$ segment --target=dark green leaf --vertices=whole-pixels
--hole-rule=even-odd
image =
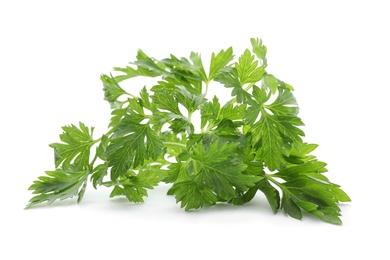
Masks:
[[[139,203],[144,201],[143,197],[148,197],[147,189],[153,189],[165,176],[165,171],[161,170],[159,166],[150,166],[141,169],[139,173],[136,175],[125,176],[121,177],[118,184],[114,186],[114,188],[109,197],[121,196],[125,196],[130,202],[134,202]]]
[[[250,130],[252,137],[252,144],[259,147],[257,154],[258,159],[265,162],[266,166],[272,171],[285,165],[285,155],[291,150],[293,146],[299,146],[302,141],[301,136],[304,136],[304,132],[297,127],[303,125],[301,121],[296,115],[297,113],[296,102],[290,91],[279,88],[278,96],[275,101],[270,104],[266,103],[270,96],[265,94],[265,90],[254,87],[253,91],[254,99],[250,100],[250,105],[245,114],[245,119],[248,124],[253,124]]]
[[[246,167],[235,155],[237,147],[237,144],[233,143],[225,143],[221,145],[218,143],[212,143],[207,151],[205,147],[201,141],[193,149],[193,153],[191,157],[194,163],[194,168],[198,170],[192,179],[197,182],[210,188],[221,198],[226,199],[231,199],[235,194],[235,188],[245,191],[248,187],[254,186],[256,182],[261,178],[257,176],[245,175],[242,173]]]
[[[145,159],[153,158],[155,161],[162,151],[163,145],[157,134],[150,128],[148,124],[142,124],[135,122],[133,122],[131,116],[125,116],[120,123],[115,129],[114,133],[107,148],[107,156],[108,166],[111,167],[111,178],[113,181],[132,167],[135,168],[139,165],[143,165]]]
[[[214,205],[218,200],[217,196],[213,192],[210,188],[200,185],[196,182],[192,180],[187,180],[189,181],[184,181],[176,183],[169,189],[169,194],[175,195],[177,203],[181,201],[181,207],[188,211],[192,209],[197,209],[202,207],[205,205]]]
[[[280,206],[280,198],[279,191],[274,187],[264,178],[257,184],[257,188],[264,193],[274,213],[276,213]]]

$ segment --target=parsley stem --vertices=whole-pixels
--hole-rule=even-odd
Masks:
[[[90,166],[92,169],[98,157],[98,155],[96,152],[95,155],[93,159],[90,164]]]
[[[245,89],[245,91],[247,91],[253,87],[255,83],[254,81],[253,83],[249,84]]]
[[[281,187],[281,183],[277,181],[269,174],[265,174],[266,179],[272,182],[279,187]]]
[[[186,150],[187,148],[188,147],[184,144],[175,142],[163,142],[163,145],[167,147],[176,148],[182,149]]]
[[[139,98],[134,95],[130,93],[126,92],[125,94],[133,98],[137,99]]]

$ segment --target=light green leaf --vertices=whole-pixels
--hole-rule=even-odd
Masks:
[[[253,50],[253,54],[254,52],[258,58],[262,61],[262,65],[267,66],[267,61],[266,56],[267,50],[266,46],[264,46],[261,39],[256,38],[252,38],[250,39],[252,46]]]
[[[63,200],[74,196],[78,196],[78,202],[80,202],[83,196],[87,179],[89,172],[85,169],[78,169],[75,165],[70,165],[66,170],[62,169],[58,169],[54,171],[45,171],[46,175],[38,178],[29,188],[29,190],[33,190],[33,194],[39,194],[30,199],[29,204],[25,207],[28,208],[40,203],[46,202],[49,204],[53,203],[56,200]]]
[[[63,143],[53,143],[49,146],[55,149],[55,166],[57,169],[62,163],[62,168],[65,170],[69,168],[69,167],[72,162],[79,168],[86,167],[89,163],[90,150],[95,142],[92,138],[93,128],[90,129],[80,122],[78,127],[74,125],[66,126],[62,127],[63,132],[60,136],[60,138]]]
[[[123,95],[127,95],[128,94],[125,90],[121,88],[116,80],[112,75],[108,76],[109,75],[102,74],[100,78],[103,83],[104,99],[109,102],[113,107],[116,102],[117,102],[119,97]]]
[[[129,174],[128,176],[122,176],[111,192],[110,197],[121,196],[125,196],[130,202],[134,202],[139,203],[144,202],[143,197],[147,197],[148,195],[147,189],[153,189],[165,176],[165,171],[161,170],[159,166],[149,166],[140,169],[139,173],[137,175],[133,174]]]
[[[232,61],[233,57],[234,57],[233,53],[233,49],[231,47],[226,50],[221,50],[218,54],[212,53],[208,81],[210,81],[216,78],[221,69],[228,65],[229,62]]]
[[[191,52],[190,58],[193,63],[193,65],[189,67],[194,71],[195,75],[196,74],[205,82],[207,82],[208,79],[207,78],[206,73],[204,69],[202,61],[201,56],[199,53]]]
[[[196,95],[189,92],[186,88],[182,86],[178,86],[177,89],[175,96],[178,102],[184,106],[187,110],[191,114],[198,109],[202,104],[206,102],[205,96],[204,94]]]
[[[255,61],[253,56],[247,48],[244,53],[239,59],[239,61],[235,63],[235,66],[237,70],[238,76],[241,86],[242,86],[247,83],[256,82],[258,82],[262,77],[265,72],[264,67],[265,66],[262,66],[258,67],[258,61]]]
[[[262,80],[262,88],[266,90],[270,90],[272,94],[275,94],[279,86],[277,80],[274,76],[270,74],[265,74]]]
[[[242,103],[247,100],[251,98],[250,94],[242,88],[242,84],[239,79],[238,72],[236,68],[232,68],[226,67],[226,68],[220,71],[220,72],[215,79],[215,81],[219,82],[225,86],[223,87],[229,88],[233,88],[231,95],[235,97],[238,103]]]

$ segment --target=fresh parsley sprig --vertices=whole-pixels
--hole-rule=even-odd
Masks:
[[[92,129],[83,124],[64,126],[60,138],[61,142],[50,144],[55,153],[55,169],[38,178],[29,188],[35,195],[30,201],[27,208],[43,202],[50,203],[76,196],[79,203],[84,194],[88,181],[92,182],[93,187],[104,186],[112,189],[110,197],[125,196],[130,202],[143,202],[148,190],[162,182],[171,184],[168,194],[173,195],[186,211],[223,202],[238,205],[251,201],[258,191],[263,192],[275,214],[280,209],[293,218],[301,219],[304,213],[334,224],[341,224],[339,202],[351,201],[347,194],[325,176],[326,165],[311,154],[317,146],[303,141],[302,121],[298,116],[299,109],[291,86],[267,72],[266,48],[259,39],[251,39],[252,51],[248,49],[235,61],[232,47],[212,54],[208,74],[204,68],[200,54],[192,52],[189,59],[172,56],[161,60],[151,58],[139,49],[136,60],[123,68],[113,68],[116,75],[106,74],[101,75],[105,99],[112,107],[112,116],[108,126],[108,132],[95,140]],[[142,88],[138,95],[122,88],[121,82],[139,76],[156,78],[155,85]],[[207,96],[211,82],[220,82],[222,92],[224,87],[231,90],[231,100],[222,105],[216,96],[209,100]],[[195,112],[201,115],[198,121],[193,118]]]

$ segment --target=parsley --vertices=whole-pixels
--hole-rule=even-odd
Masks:
[[[325,176],[326,164],[318,160],[312,153],[318,145],[303,142],[302,120],[298,116],[298,105],[291,86],[267,72],[266,48],[259,39],[251,39],[252,51],[247,50],[235,61],[232,48],[211,54],[209,73],[205,71],[200,54],[192,52],[189,58],[178,58],[173,55],[165,59],[158,60],[148,56],[142,51],[138,51],[137,60],[122,68],[114,68],[114,75],[102,75],[104,98],[112,107],[112,114],[107,133],[97,138],[93,137],[93,130],[82,123],[62,127],[61,142],[51,144],[55,154],[55,169],[38,178],[29,188],[35,195],[29,202],[27,208],[43,202],[49,203],[77,196],[77,202],[81,201],[89,179],[95,189],[99,186],[112,188],[110,197],[123,196],[132,202],[143,202],[148,190],[162,182],[172,184],[167,194],[175,196],[177,201],[186,211],[223,202],[239,205],[249,202],[259,192],[263,193],[275,213],[281,210],[293,218],[301,219],[304,213],[334,224],[341,224],[339,202],[351,201],[347,194]],[[142,88],[138,96],[130,93],[121,87],[121,82],[139,76],[156,78],[155,85]],[[216,96],[208,98],[207,93],[212,82],[220,82],[215,87],[230,89],[232,98],[225,104],[221,104]],[[198,121],[193,118],[195,112],[199,116]]]

